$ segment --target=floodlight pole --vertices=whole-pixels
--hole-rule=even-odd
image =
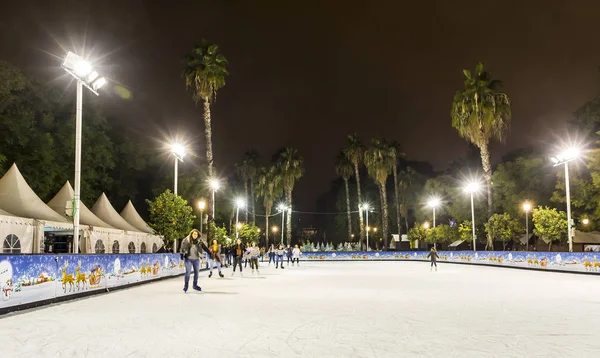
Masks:
[[[573,252],[573,239],[572,241],[573,235],[571,226],[572,224],[571,213],[570,194],[569,173],[568,166],[568,162],[564,162],[565,170],[565,179],[567,210],[567,226],[568,234],[569,252]]]
[[[471,197],[472,225],[473,244],[473,251],[477,251],[476,248],[476,237],[475,224],[474,205],[473,192],[471,192]]]
[[[239,237],[239,231],[238,227],[239,223],[239,211],[240,207],[241,206],[237,205],[236,212],[236,229],[235,233],[236,235],[236,239],[240,238]]]
[[[369,209],[365,209],[366,215],[366,251],[370,251],[369,242],[369,222],[368,217],[369,219]]]
[[[81,153],[82,131],[82,102],[83,84],[81,80],[77,79],[76,92],[76,122],[75,145],[75,167],[74,190],[74,199],[73,232],[73,253],[78,255],[79,251],[80,202],[81,172]]]
[[[174,195],[177,196],[178,194],[178,163],[179,159],[178,159],[177,155],[174,155],[175,159],[174,168]]]
[[[282,212],[282,222],[281,241],[282,246],[284,243],[284,234],[285,230],[284,229],[285,213],[285,209],[282,209],[281,214]]]

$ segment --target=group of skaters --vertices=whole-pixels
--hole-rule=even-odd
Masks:
[[[232,277],[236,272],[236,268],[239,267],[239,273],[243,277],[242,270],[249,262],[253,273],[259,274],[259,258],[264,257],[265,251],[257,246],[256,242],[252,242],[248,247],[238,238],[234,245],[223,247],[215,239],[210,245],[206,245],[200,238],[200,232],[194,228],[188,236],[182,241],[180,253],[185,264],[184,286],[183,291],[187,292],[189,288],[189,281],[192,271],[194,275],[192,289],[202,291],[198,284],[198,275],[201,258],[204,252],[208,255],[209,279],[213,274],[213,268],[216,267],[220,277],[224,277],[222,270],[222,266],[228,267],[229,265],[233,265]],[[302,254],[297,244],[293,249],[289,244],[286,248],[281,243],[277,248],[272,244],[268,251],[269,265],[273,262],[276,269],[284,269],[284,261],[287,257],[287,266],[290,262],[299,266],[299,259]]]

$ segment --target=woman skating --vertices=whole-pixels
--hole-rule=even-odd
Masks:
[[[430,272],[432,270],[433,270],[434,265],[437,272],[437,260],[439,257],[435,248],[432,248],[429,253],[427,257],[430,258],[431,262]]]
[[[260,255],[260,251],[255,242],[252,242],[252,244],[250,252],[250,259],[252,271],[253,274],[256,269],[257,274],[259,274],[258,265],[258,258]]]
[[[271,262],[275,263],[275,249],[274,245],[271,245],[269,248],[268,252],[269,258],[269,265],[270,267]]]
[[[210,268],[209,278],[213,276],[212,275],[213,268],[215,264],[216,263],[218,271],[220,277],[224,277],[224,276],[221,271],[221,246],[219,245],[217,240],[215,239],[212,244],[209,248],[210,257],[209,270]]]
[[[243,256],[245,252],[245,246],[239,238],[236,243],[232,248],[233,260],[233,269],[232,276],[235,274],[236,268],[239,264],[240,274],[243,278],[242,269],[242,264]]]
[[[193,289],[201,292],[201,288],[198,285],[198,276],[200,257],[202,250],[208,251],[208,248],[199,239],[200,235],[199,230],[193,229],[188,236],[182,241],[181,254],[183,257],[186,271],[184,278],[184,286],[183,291],[187,292],[189,285],[189,281],[192,269],[194,274],[193,281]]]
[[[285,249],[284,249],[282,244],[281,243],[278,247],[278,248],[276,251],[276,270],[279,266],[279,264],[281,264],[281,268],[284,269],[283,262],[283,257],[285,253]]]
[[[297,244],[292,251],[292,264],[293,266],[295,261],[298,265],[299,267],[299,258],[301,255],[302,254]]]
[[[293,255],[291,246],[289,244],[285,250],[285,254],[287,258],[287,266],[289,266],[290,262],[292,259],[292,255]]]

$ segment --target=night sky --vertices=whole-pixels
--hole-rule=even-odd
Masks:
[[[0,16],[0,58],[20,66],[43,82],[74,95],[74,86],[68,87],[60,67],[61,48],[103,57],[96,61],[101,73],[130,90],[134,97],[125,100],[114,93],[114,86],[97,101],[137,131],[150,138],[161,138],[164,133],[186,133],[201,155],[204,143],[201,108],[196,108],[181,79],[182,56],[203,38],[218,44],[230,62],[230,74],[212,109],[215,161],[217,169],[227,175],[246,149],[256,148],[266,162],[277,148],[285,146],[297,147],[305,160],[306,175],[297,185],[300,209],[313,209],[318,195],[325,191],[334,177],[333,161],[349,133],[356,132],[363,138],[382,137],[399,141],[409,159],[430,161],[438,170],[464,155],[468,147],[451,126],[449,112],[453,95],[462,85],[462,68],[472,68],[482,60],[497,79],[501,79],[513,105],[512,127],[506,144],[491,146],[494,159],[515,148],[551,143],[553,136],[564,133],[564,122],[583,103],[598,94],[600,1],[519,0],[487,1],[321,1],[149,1],[133,0],[111,1],[2,1]]]

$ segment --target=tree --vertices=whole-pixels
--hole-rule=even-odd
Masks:
[[[409,240],[413,242],[417,240],[421,241],[425,240],[427,235],[427,231],[423,226],[423,225],[417,222],[416,221],[413,227],[414,228],[409,229],[408,232],[407,236]]]
[[[292,218],[292,194],[294,187],[296,181],[302,177],[304,173],[303,160],[298,154],[297,149],[293,148],[286,148],[280,152],[277,162],[277,169],[280,173],[284,191],[286,204],[288,213],[287,214],[287,244],[290,244],[292,233],[291,216]]]
[[[353,168],[352,164],[344,154],[340,153],[336,159],[336,171],[339,176],[344,180],[346,195],[347,222],[348,236],[348,241],[352,241],[352,232],[351,213],[350,198],[349,183],[349,179],[353,173]]]
[[[420,188],[422,178],[420,174],[415,171],[412,167],[408,167],[398,174],[398,207],[400,214],[404,219],[407,233],[409,229],[409,220],[408,218],[410,209],[410,205],[417,202],[417,194]]]
[[[506,246],[507,242],[518,239],[519,237],[524,231],[519,222],[519,221],[513,218],[507,213],[500,214],[496,213],[490,217],[485,226],[486,233],[493,239],[500,239],[503,243],[503,250],[506,250]]]
[[[269,220],[274,202],[278,198],[282,195],[283,189],[282,182],[280,174],[275,166],[272,166],[268,168],[261,168],[259,171],[257,185],[257,190],[258,196],[262,197],[265,210],[265,235],[266,245],[268,248],[269,242],[269,235],[270,229],[269,224]]]
[[[544,207],[538,207],[533,210],[533,216],[532,220],[534,225],[534,234],[539,237],[549,241],[549,251],[551,251],[553,242],[559,242],[564,240],[567,236],[567,223],[566,212],[558,211],[554,208]]]
[[[463,241],[468,242],[472,245],[473,237],[472,226],[472,222],[469,220],[464,220],[466,221],[461,222],[458,227],[458,238]]]
[[[348,144],[343,150],[344,153],[349,161],[353,164],[357,190],[357,209],[359,209],[360,241],[361,245],[364,245],[365,235],[365,230],[363,216],[361,211],[360,213],[360,205],[362,204],[362,200],[360,180],[360,174],[359,169],[363,159],[365,148],[361,142],[359,137],[355,134],[348,136]]]
[[[214,222],[211,222],[209,227],[208,238],[208,243],[209,247],[210,245],[215,239],[221,245],[225,245],[231,243],[231,240],[227,233],[227,230],[224,225],[220,227],[216,226]]]
[[[258,242],[258,241],[260,237],[260,232],[258,227],[252,224],[244,223],[243,223],[238,231],[239,238],[244,242],[248,244],[252,242]]]
[[[195,218],[193,214],[193,210],[184,199],[175,195],[168,189],[151,201],[147,200],[149,208],[150,218],[149,224],[158,234],[164,237],[166,249],[172,248],[175,240],[181,239],[187,236],[192,229]]]
[[[243,183],[247,208],[245,215],[245,221],[248,222],[248,211],[252,210],[252,222],[255,223],[254,194],[254,182],[257,171],[257,166],[258,154],[255,150],[251,150],[244,153],[244,157],[240,163],[236,164],[236,168],[239,176]],[[249,193],[249,187],[250,189],[250,196]]]
[[[397,166],[400,147],[399,143],[394,141],[389,145],[390,151],[391,160],[393,161],[393,165],[392,170],[394,181],[394,185],[395,199],[394,201],[396,209],[396,214],[398,235],[401,235],[400,210],[399,187]]]
[[[465,77],[464,89],[457,92],[454,97],[451,111],[452,125],[464,139],[476,145],[480,150],[482,165],[487,186],[488,202],[488,217],[493,214],[492,173],[489,145],[491,139],[504,140],[511,115],[510,99],[505,93],[499,92],[500,81],[492,79],[490,74],[484,70],[484,63],[477,63],[474,74],[467,70],[462,70]],[[488,247],[493,248],[493,242],[488,235]]]
[[[381,213],[382,233],[384,241],[384,246],[388,248],[388,237],[389,233],[388,224],[388,211],[386,187],[387,179],[393,166],[392,157],[391,159],[389,146],[384,142],[375,139],[372,142],[370,147],[365,151],[364,158],[365,165],[369,174],[379,186],[380,199],[381,203]]]
[[[204,110],[204,117],[206,144],[206,158],[208,166],[208,173],[209,177],[213,177],[213,161],[212,140],[211,119],[210,104],[216,99],[216,95],[219,90],[225,86],[225,79],[228,74],[228,61],[220,51],[217,45],[208,43],[205,39],[200,44],[194,47],[190,53],[186,55],[184,59],[185,65],[183,76],[185,80],[186,88],[192,91],[192,97],[196,103],[203,102]]]
[[[451,243],[457,240],[458,236],[458,230],[446,224],[439,224],[435,228],[431,228],[426,230],[426,236],[425,241],[431,244],[435,245],[439,243]]]

